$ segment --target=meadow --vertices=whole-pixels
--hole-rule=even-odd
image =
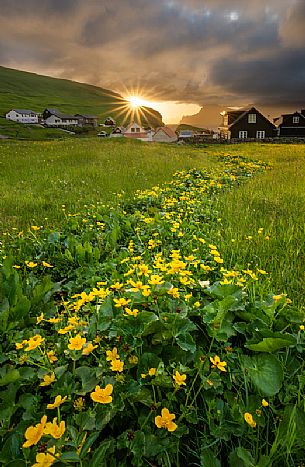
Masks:
[[[97,142],[83,140],[81,144],[69,141],[35,143],[5,142],[1,146],[4,181],[0,192],[7,198],[3,205],[2,266],[0,272],[1,397],[0,461],[14,467],[53,465],[108,466],[143,465],[178,466],[182,465],[260,467],[300,466],[304,460],[303,440],[305,429],[304,382],[304,304],[302,297],[304,282],[304,146],[262,145],[211,146],[199,148],[151,145],[132,142]],[[31,211],[23,203],[28,198]]]

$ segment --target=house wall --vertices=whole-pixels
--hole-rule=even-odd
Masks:
[[[77,126],[78,124],[78,120],[74,119],[64,119],[64,120],[59,117],[55,116],[56,115],[52,115],[45,120],[46,125],[51,126]]]
[[[231,138],[239,138],[239,131],[247,131],[247,139],[256,139],[257,131],[265,131],[265,137],[267,138],[276,136],[276,131],[274,125],[266,119],[257,111],[252,110],[242,118],[235,124],[230,127]],[[256,113],[256,123],[248,123],[248,115]]]
[[[282,137],[305,137],[305,119],[303,125],[303,126],[296,125],[294,126],[284,126],[279,128],[279,136]]]
[[[20,114],[15,111],[12,110],[6,114],[6,119],[22,123],[28,123],[33,124],[38,123],[38,115],[36,114],[32,114],[32,116],[27,114]]]

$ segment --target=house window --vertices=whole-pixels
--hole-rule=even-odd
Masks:
[[[228,126],[228,115],[227,115],[225,116],[224,116],[223,120],[223,124],[224,126]]]
[[[247,137],[247,131],[239,131],[239,139],[246,139]]]
[[[256,114],[248,114],[248,123],[256,123]]]
[[[265,137],[265,131],[257,131],[256,134],[256,138],[259,139],[264,139]]]
[[[298,124],[299,122],[299,117],[297,116],[293,116],[293,124]]]
[[[134,130],[138,133],[140,132],[140,128],[138,127]]]
[[[136,129],[132,127],[131,130],[131,132],[135,132],[136,130]]]

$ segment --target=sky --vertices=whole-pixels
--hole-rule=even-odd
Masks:
[[[167,122],[177,121],[183,114],[195,114],[202,108],[253,105],[270,109],[273,114],[289,109],[293,111],[305,106],[305,0],[180,0],[0,0],[0,64],[9,67],[93,84],[119,92],[124,95],[136,92],[149,101],[163,114]]]

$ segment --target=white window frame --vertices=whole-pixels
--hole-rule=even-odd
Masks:
[[[298,124],[300,119],[299,116],[293,116],[293,124]]]
[[[265,137],[265,131],[263,130],[258,130],[256,133],[256,139],[264,139]]]
[[[240,131],[239,132],[239,139],[247,139],[248,135],[248,132],[244,130]]]
[[[251,123],[249,124],[253,123],[255,124],[257,120],[256,118],[256,114],[255,113],[251,113],[249,114],[248,115],[248,123]]]

